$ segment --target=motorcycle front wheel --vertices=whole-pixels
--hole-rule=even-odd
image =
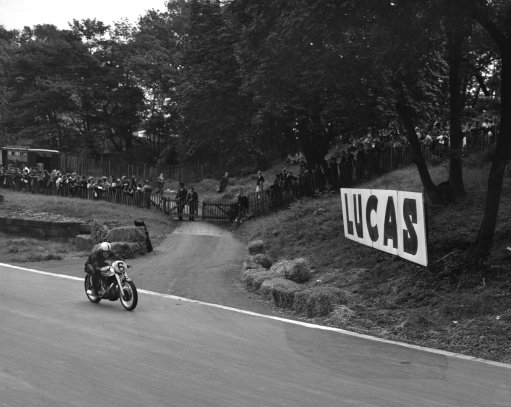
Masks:
[[[87,274],[85,278],[84,285],[86,295],[89,300],[93,303],[99,303],[101,299],[101,297],[94,295],[89,294],[89,290],[93,289],[92,288],[91,275]]]
[[[134,310],[137,305],[138,301],[138,295],[137,290],[135,284],[131,281],[123,281],[122,284],[122,289],[120,293],[120,297],[119,298],[121,303],[126,310],[130,311]]]

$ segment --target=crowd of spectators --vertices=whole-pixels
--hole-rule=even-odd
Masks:
[[[368,131],[364,137],[351,137],[338,145],[325,159],[324,164],[307,165],[305,158],[302,154],[288,155],[287,161],[289,165],[299,165],[296,175],[284,167],[265,190],[265,196],[275,205],[287,201],[286,197],[291,194],[293,197],[310,196],[322,191],[335,190],[344,187],[351,187],[355,183],[398,168],[411,163],[412,159],[407,138],[397,128],[390,128],[378,132]],[[449,151],[449,130],[448,123],[435,122],[431,127],[425,129],[417,127],[415,130],[426,159],[431,155],[441,156]],[[492,121],[488,120],[481,123],[465,123],[463,130],[464,135],[463,146],[472,150],[478,150],[489,146],[494,140],[495,125]]]
[[[0,187],[36,193],[96,199],[102,199],[104,194],[109,194],[115,199],[116,196],[127,195],[138,199],[140,204],[147,203],[143,198],[148,196],[153,189],[149,180],[140,180],[135,176],[108,177],[106,176],[96,177],[81,175],[74,172],[64,172],[55,169],[51,171],[44,169],[29,167],[25,165],[18,165],[9,164],[6,166],[0,164]]]

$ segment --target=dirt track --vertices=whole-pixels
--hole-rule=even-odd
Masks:
[[[131,276],[139,288],[253,311],[263,313],[280,314],[283,313],[245,290],[240,281],[240,273],[242,262],[247,253],[244,244],[233,238],[231,233],[225,228],[203,222],[192,222],[184,221],[156,247],[154,251],[142,257],[128,261],[133,267]],[[19,266],[68,275],[83,276],[84,257],[70,261],[50,261],[18,264]]]

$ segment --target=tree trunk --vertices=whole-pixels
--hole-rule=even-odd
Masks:
[[[401,91],[396,107],[404,126],[407,139],[409,142],[413,160],[417,167],[421,181],[426,193],[431,200],[436,203],[438,202],[438,188],[433,182],[430,175],[429,170],[424,159],[419,141],[417,136],[412,118],[412,113]]]
[[[488,188],[485,208],[483,217],[477,237],[469,251],[467,263],[470,266],[476,266],[489,257],[493,242],[502,189],[502,186],[506,163],[511,151],[511,45],[510,43],[507,52],[504,51],[502,57],[501,102],[500,119],[501,117],[499,132],[496,143],[496,150],[494,159],[492,163],[488,180]]]
[[[462,161],[462,152],[463,136],[461,128],[461,119],[464,106],[464,94],[462,88],[462,68],[463,44],[465,39],[466,25],[465,19],[461,18],[461,21],[453,21],[447,20],[447,33],[449,73],[449,96],[450,112],[449,116],[450,124],[450,143],[449,166],[449,191],[450,199],[455,199],[458,197],[464,197],[466,193],[463,182]]]

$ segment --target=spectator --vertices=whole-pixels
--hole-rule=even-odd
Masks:
[[[164,175],[162,172],[157,179],[158,191],[157,189],[156,193],[163,194],[164,190],[164,186],[165,182]]]
[[[195,217],[198,217],[198,195],[194,188],[192,187],[191,187],[187,195],[187,200],[189,207],[189,220],[191,221],[195,221]]]
[[[147,179],[146,179],[144,184],[141,188],[141,192],[144,193],[148,192],[148,193],[152,192],[152,187],[149,180]]]
[[[258,175],[256,183],[256,190],[257,196],[259,199],[264,188],[264,185],[265,179],[261,171],[258,171]]]
[[[183,210],[185,206],[187,197],[187,192],[185,188],[184,183],[180,182],[179,184],[179,188],[176,194],[175,199],[176,204],[177,208],[178,220],[181,221],[183,220]]]
[[[229,176],[228,172],[224,172],[226,173],[221,177],[218,189],[217,188],[217,193],[220,193],[224,191],[227,186],[229,182]]]

